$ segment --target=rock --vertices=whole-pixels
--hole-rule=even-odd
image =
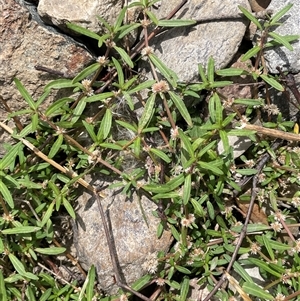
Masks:
[[[94,32],[99,33],[103,32],[103,29],[97,16],[100,16],[110,24],[113,24],[117,18],[119,13],[122,8],[122,1],[116,0],[64,0],[65,1],[57,0],[39,0],[38,11],[41,17],[46,23],[55,25],[65,32],[70,32],[66,26],[66,22],[71,22],[84,27]]]
[[[250,5],[253,12],[258,12],[266,9],[269,5],[271,1],[272,0],[249,0]]]
[[[283,46],[274,48],[266,51],[265,54],[265,59],[270,72],[273,73],[278,73],[276,66],[282,67],[283,71],[289,71],[295,73],[300,72],[300,63],[299,59],[300,53],[300,40],[296,41],[291,44],[294,49],[293,51],[288,50],[287,48]],[[275,28],[274,32],[281,35],[293,35],[300,34],[299,26],[300,20],[299,12],[300,8],[300,2],[297,0],[292,0],[288,2],[284,0],[273,0],[268,8],[272,10],[276,13],[284,7],[289,3],[293,3],[293,7],[278,21],[284,24]],[[273,28],[271,30],[273,31]]]
[[[174,18],[200,20],[215,19],[215,22],[210,21],[194,26],[175,28],[166,31],[150,41],[150,46],[155,49],[155,53],[167,66],[178,74],[181,81],[190,81],[199,80],[198,69],[198,64],[200,63],[206,66],[209,57],[213,57],[217,69],[227,66],[237,51],[245,33],[246,28],[248,21],[241,18],[241,13],[237,5],[241,5],[250,11],[249,1],[243,0],[211,1],[203,1],[191,0],[180,10]],[[179,2],[175,0],[170,1],[163,1],[161,6],[156,14],[160,18],[165,17]],[[236,17],[236,19],[225,20],[226,17]]]
[[[1,50],[0,55],[0,77],[1,95],[13,112],[28,108],[27,104],[17,90],[13,80],[15,77],[19,79],[36,101],[42,95],[44,87],[49,81],[58,78],[40,71],[35,70],[34,66],[38,64],[73,75],[76,74],[93,61],[92,55],[85,49],[77,44],[71,39],[59,34],[49,27],[44,27],[39,23],[33,19],[33,15],[26,9],[13,0],[5,0],[1,6],[0,23],[1,32],[0,39]],[[66,96],[59,92],[54,92],[40,105],[40,110],[44,111],[46,107],[56,99]],[[7,138],[0,127],[0,156],[4,153],[3,142],[7,141]],[[7,119],[7,112],[0,103],[0,121]]]
[[[171,239],[171,232],[165,231],[159,240],[156,235],[159,219],[154,217],[152,213],[158,207],[152,202],[143,196],[139,202],[137,195],[134,194],[132,198],[128,199],[118,191],[109,189],[102,191],[108,196],[101,200],[103,208],[106,213],[106,219],[109,220],[109,226],[112,230],[114,243],[120,267],[127,283],[130,284],[149,272],[151,269],[155,270],[155,265],[151,267],[151,261],[155,260],[157,251],[165,251],[170,247]],[[88,269],[93,264],[97,268],[98,281],[100,286],[106,293],[111,294],[116,292],[117,288],[113,277],[114,273],[102,221],[96,200],[89,193],[85,191],[78,199],[79,208],[76,212],[77,216],[74,228],[74,240],[78,259],[84,269]],[[91,184],[98,186],[101,183],[100,179]],[[146,222],[143,216],[143,211],[146,218]],[[106,182],[104,185],[111,184]]]

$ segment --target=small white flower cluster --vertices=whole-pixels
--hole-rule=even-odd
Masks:
[[[171,129],[170,132],[171,138],[172,140],[176,140],[179,136],[179,128],[177,125],[176,127]]]
[[[266,104],[265,106],[264,104],[263,110],[267,112],[269,116],[270,115],[278,115],[280,112],[277,106],[278,105],[272,104]]]
[[[154,49],[153,48],[148,46],[148,47],[143,48],[141,52],[142,58],[143,60],[147,60],[148,55],[153,53],[154,51]]]
[[[169,85],[166,81],[162,80],[158,82],[153,84],[152,88],[152,92],[155,93],[162,93],[166,92],[170,90]]]
[[[91,87],[91,80],[85,79],[81,82],[85,90],[86,95],[88,96],[92,96],[94,94],[94,90]]]
[[[182,226],[187,227],[191,225],[191,224],[195,222],[195,218],[194,214],[188,214],[188,218],[182,218],[181,223]]]
[[[158,266],[157,254],[155,253],[149,253],[146,258],[145,262],[142,264],[142,268],[146,270],[151,274],[155,274],[157,270]]]

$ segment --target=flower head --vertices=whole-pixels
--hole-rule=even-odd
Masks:
[[[170,90],[169,86],[167,82],[163,80],[162,80],[158,82],[154,84],[153,84],[152,88],[152,92],[154,93],[158,93],[162,92],[162,93],[166,92]]]

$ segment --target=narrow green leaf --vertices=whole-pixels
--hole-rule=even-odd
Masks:
[[[31,122],[32,126],[31,131],[34,132],[36,131],[39,121],[38,113],[36,113],[32,115],[31,118]]]
[[[145,11],[151,21],[157,26],[159,21],[158,20],[153,12],[152,12],[148,9],[146,10]]]
[[[201,148],[200,152],[198,154],[197,158],[200,158],[205,154],[216,145],[217,141],[213,141],[211,142],[207,145],[206,146]]]
[[[261,74],[260,77],[267,83],[271,86],[280,91],[284,91],[284,87],[276,80],[269,75]]]
[[[36,232],[41,229],[40,227],[30,226],[23,226],[19,227],[15,227],[15,228],[1,230],[2,233],[6,235],[13,234],[23,234]]]
[[[40,226],[43,227],[47,222],[50,218],[52,214],[55,202],[54,200],[49,206],[44,216],[43,217],[42,221]]]
[[[20,275],[24,275],[26,272],[24,266],[20,260],[14,255],[11,252],[8,256],[11,262],[15,269]]]
[[[22,142],[18,142],[18,143],[11,147],[9,150],[0,161],[0,170],[4,170],[5,169],[13,162],[14,162],[18,153],[23,147]]]
[[[108,136],[111,130],[112,122],[112,113],[110,109],[107,109],[102,120],[101,119],[101,123],[99,131],[97,135],[97,137],[100,141],[99,133],[101,133],[102,139],[106,139]]]
[[[183,280],[181,283],[180,292],[180,299],[178,300],[182,301],[186,301],[187,300],[187,296],[189,291],[189,278],[185,276],[184,275]]]
[[[272,261],[276,260],[275,259],[275,256],[271,246],[269,238],[266,237],[266,235],[262,235],[263,242],[265,247],[266,247],[268,253]]]
[[[274,300],[274,298],[271,294],[267,292],[257,285],[255,283],[251,282],[245,282],[242,287],[245,292],[246,293],[253,296],[260,298],[260,300]]]
[[[217,175],[223,175],[223,171],[219,169],[220,168],[214,166],[210,163],[200,161],[196,162],[198,163],[199,167],[206,170],[210,170],[212,172]]]
[[[57,137],[57,138],[53,144],[49,152],[48,157],[49,159],[50,157],[50,159],[54,157],[60,149],[61,146],[63,142],[63,134],[59,134]]]
[[[291,42],[293,42],[299,39],[300,37],[300,35],[285,35],[284,37],[286,41],[290,43]],[[274,40],[272,40],[268,42],[264,45],[264,49],[268,48],[269,47],[274,47],[280,45],[279,43]]]
[[[293,5],[294,4],[289,4],[283,8],[275,14],[272,17],[270,23],[270,25],[275,25],[276,22],[284,15],[285,15],[288,10],[290,10]]]
[[[172,86],[174,88],[176,88],[178,79],[177,75],[166,66],[157,56],[153,54],[149,54],[149,58],[151,61],[159,71],[166,79]]]
[[[7,203],[12,210],[14,207],[14,202],[11,194],[9,190],[5,184],[0,180],[0,192],[2,195],[4,199]]]
[[[101,66],[98,62],[89,66],[80,72],[79,73],[72,81],[72,84],[78,83],[79,82],[84,79],[85,79],[90,75],[97,71],[100,67]]]
[[[215,209],[211,202],[209,201],[208,200],[206,204],[207,206],[207,211],[209,216],[211,220],[214,220],[215,218]]]
[[[20,81],[16,78],[15,77],[14,81],[18,90],[21,94],[26,102],[27,102],[31,109],[35,110],[37,109],[35,101],[33,99],[25,88]]]
[[[217,82],[213,82],[212,85],[211,83],[209,87],[212,88],[216,88],[225,87],[232,84],[234,82],[230,81],[215,81]]]
[[[263,105],[263,99],[234,99],[234,104],[240,104],[250,106],[259,106]]]
[[[84,120],[82,120],[82,122],[91,139],[94,141],[92,142],[96,142],[97,140],[97,136],[94,131],[94,127],[93,125],[89,123]]]
[[[278,34],[274,32],[271,32],[267,34],[272,37],[275,41],[285,46],[288,50],[293,51],[293,47],[292,46],[285,38],[285,37]]]
[[[118,52],[121,57],[128,66],[132,68],[134,67],[134,65],[130,57],[129,56],[125,51],[125,50],[117,46],[112,47]]]
[[[119,60],[117,60],[113,57],[112,56],[112,60],[117,72],[118,76],[118,83],[120,86],[121,88],[124,84],[124,75],[122,67],[118,61]]]
[[[154,94],[153,92],[150,97],[148,99],[145,106],[141,117],[140,118],[138,125],[138,133],[141,133],[145,126],[147,126],[153,115],[156,96],[155,92]]]
[[[51,296],[52,292],[52,288],[47,289],[45,292],[44,292],[39,300],[40,301],[48,301],[50,296]]]
[[[186,268],[181,266],[175,265],[175,269],[182,273],[187,274],[191,274],[190,270],[189,270]]]
[[[191,197],[191,184],[192,186],[191,181],[192,183],[191,178],[191,174],[187,174],[185,178],[183,189],[183,204],[186,205],[187,205]]]
[[[228,135],[227,135],[226,131],[222,130],[220,130],[219,133],[223,146],[223,148],[226,154],[229,153],[230,146],[229,143]]]
[[[53,247],[49,248],[35,248],[34,251],[41,254],[48,255],[58,255],[64,253],[66,250],[66,248],[62,247]]]
[[[151,198],[154,200],[165,199],[169,199],[176,198],[180,196],[178,192],[169,192],[165,193],[157,194],[153,197]]]
[[[185,175],[181,174],[179,175],[168,182],[169,183],[159,185],[157,184],[147,184],[143,186],[143,190],[144,189],[153,193],[160,193],[169,192],[174,190],[180,186],[184,181],[184,176]]]
[[[242,175],[246,175],[249,176],[257,174],[257,170],[256,169],[252,169],[248,168],[250,169],[237,169],[236,172]]]
[[[196,200],[192,198],[190,199],[192,200],[190,200],[195,210],[195,212],[198,216],[203,217],[204,215],[204,210],[200,203],[201,202],[199,202]]]
[[[235,261],[233,265],[234,271],[238,273],[246,282],[253,283],[253,280],[252,279],[242,266],[237,262],[239,261]]]
[[[148,80],[146,81],[141,83],[130,90],[127,91],[127,93],[131,94],[141,91],[150,87],[157,81],[154,80]]]
[[[152,148],[150,148],[150,152],[154,154],[158,157],[160,158],[167,163],[170,163],[171,161],[171,159],[162,151],[158,149]]]
[[[90,268],[90,270],[88,272],[88,277],[87,275],[88,282],[86,287],[86,291],[87,301],[93,301],[94,294],[93,291],[95,283],[95,279],[96,273],[95,267],[93,264]]]
[[[0,300],[4,301],[8,300],[7,297],[6,289],[5,284],[4,278],[2,272],[2,270],[0,270],[0,296],[2,299]]]
[[[68,28],[76,32],[89,37],[93,39],[99,40],[102,37],[97,34],[85,28],[75,24],[71,23],[68,23],[66,24]]]
[[[128,7],[123,7],[121,11],[118,14],[117,20],[115,21],[114,26],[114,31],[117,32],[121,26],[124,19],[127,8]]]
[[[188,159],[193,158],[195,157],[194,150],[190,141],[188,137],[184,134],[182,130],[179,130],[179,134],[181,141],[182,145],[182,149],[185,149],[188,153],[190,157],[191,158],[186,158],[188,161]]]
[[[64,197],[63,198],[63,204],[69,215],[74,219],[76,218],[76,216],[73,208],[68,200]]]
[[[138,291],[145,287],[151,280],[151,276],[148,274],[140,278],[131,285],[131,286],[134,290]]]
[[[81,99],[75,108],[73,112],[73,116],[71,120],[72,123],[74,123],[78,121],[78,120],[81,116],[86,106],[85,98],[84,98],[82,99]]]
[[[56,89],[71,88],[77,87],[80,85],[77,83],[73,84],[71,79],[58,79],[53,81],[52,81],[45,86],[44,90]]]
[[[247,18],[251,21],[261,30],[263,30],[262,26],[258,20],[259,19],[257,19],[245,8],[239,5],[238,7]]]
[[[223,69],[216,71],[216,74],[220,76],[236,76],[247,75],[250,73],[244,70],[245,69],[235,68],[226,68],[228,69]]]
[[[134,153],[137,158],[140,156],[141,148],[141,138],[139,135],[134,141],[133,143]]]
[[[128,24],[124,25],[121,27],[120,27],[117,37],[118,39],[122,39],[123,37],[127,35],[132,31],[140,27],[142,25],[139,23],[135,23],[131,24]]]
[[[61,108],[66,105],[69,103],[67,102],[73,102],[74,100],[74,99],[66,97],[65,97],[58,100],[57,100],[52,104],[48,107],[45,113],[46,116],[49,116],[53,114],[53,113],[60,114],[61,112]]]
[[[183,118],[184,118],[187,123],[189,127],[193,127],[191,126],[193,125],[191,117],[184,102],[183,101],[177,94],[172,91],[169,91],[168,93],[170,96],[176,107],[180,113]]]
[[[203,81],[204,85],[207,85],[209,83],[205,73],[204,67],[200,64],[198,66],[198,72],[200,76],[202,81]]]
[[[247,227],[247,233],[251,233],[261,231],[270,230],[270,226],[269,226],[262,224],[249,224]],[[238,233],[240,233],[242,229],[243,226],[242,225],[240,226],[236,226],[231,228],[231,231]]]
[[[259,46],[254,46],[253,48],[249,50],[242,56],[241,61],[243,62],[255,56],[261,49],[261,47]]]
[[[118,145],[119,144],[107,143],[101,143],[100,146],[104,148],[108,148],[116,150],[123,150],[122,146]]]
[[[107,92],[103,93],[90,96],[85,99],[86,102],[91,102],[100,101],[104,100],[108,98],[114,97],[114,93],[112,92]]]
[[[210,84],[212,84],[214,81],[215,65],[214,59],[211,56],[208,61],[207,70],[207,77]]]
[[[196,24],[196,21],[192,20],[176,19],[173,19],[169,20],[159,20],[157,25],[163,27],[175,27],[190,26]]]
[[[121,126],[136,133],[137,132],[137,128],[135,127],[131,124],[120,120],[116,120],[116,123],[120,124]]]

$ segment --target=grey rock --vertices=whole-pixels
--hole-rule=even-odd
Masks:
[[[35,70],[34,66],[38,64],[43,65],[49,68],[73,75],[77,73],[93,61],[93,57],[89,52],[69,38],[57,33],[52,29],[43,26],[32,18],[32,14],[26,9],[13,0],[6,0],[0,7],[0,26],[1,30],[0,39],[0,79],[1,95],[13,112],[28,108],[28,105],[17,90],[13,80],[15,77],[19,79],[36,101],[42,95],[44,87],[49,81],[58,78],[43,72]],[[61,95],[67,91],[54,92],[40,106],[41,112],[56,99],[67,95]],[[0,156],[4,153],[3,142],[8,141],[7,135],[0,128]],[[7,118],[7,112],[0,103],[0,120],[3,121]],[[26,119],[21,121],[26,123]],[[67,93],[70,95],[71,91]]]
[[[113,234],[113,241],[121,270],[124,277],[129,285],[144,275],[148,273],[151,269],[155,270],[155,265],[151,266],[157,251],[165,251],[170,247],[171,239],[171,232],[165,231],[160,239],[157,238],[157,227],[160,220],[152,215],[152,211],[156,210],[156,205],[143,196],[139,202],[137,195],[134,194],[132,198],[128,199],[118,191],[109,189],[102,191],[108,196],[100,201],[106,214],[106,218]],[[77,251],[77,257],[83,268],[87,269],[93,264],[96,268],[100,287],[107,293],[111,294],[116,292],[117,288],[114,281],[113,275],[115,275],[112,266],[111,259],[103,226],[103,222],[101,218],[96,200],[89,193],[85,191],[78,199],[79,208],[76,212],[77,216],[74,228],[74,240]],[[91,183],[97,186],[102,183],[99,179]],[[105,185],[110,183],[105,181]]]
[[[99,33],[103,32],[103,29],[97,16],[100,16],[110,24],[114,23],[122,7],[122,1],[116,0],[67,0],[63,1],[59,0],[39,0],[38,11],[42,19],[47,23],[55,25],[64,31],[70,32],[66,26],[66,22],[71,22],[84,27],[94,32]]]
[[[276,47],[265,52],[265,59],[270,72],[273,73],[279,73],[276,69],[277,66],[281,67],[284,71],[288,71],[296,73],[300,71],[300,63],[299,59],[300,55],[300,40],[292,43],[293,51],[289,50],[283,46],[281,47]],[[300,2],[297,0],[286,1],[284,0],[273,0],[268,8],[268,9],[272,9],[275,13],[279,11],[289,3],[293,3],[293,7],[278,21],[284,23],[273,31],[283,36],[286,35],[293,35],[300,34],[300,18],[299,14],[300,6]]]
[[[206,1],[191,0],[183,7],[175,17],[179,19],[184,19],[203,20],[214,19],[195,26],[177,28],[173,28],[162,33],[157,37],[150,41],[150,46],[155,49],[155,53],[167,66],[178,74],[181,81],[188,81],[199,80],[198,71],[198,64],[206,65],[209,57],[214,57],[216,68],[221,68],[227,66],[237,51],[245,33],[246,27],[248,23],[247,20],[241,18],[241,13],[237,6],[240,5],[250,10],[250,6],[247,0]],[[162,1],[161,6],[157,12],[159,18],[165,17],[179,2],[175,0],[170,1]]]

